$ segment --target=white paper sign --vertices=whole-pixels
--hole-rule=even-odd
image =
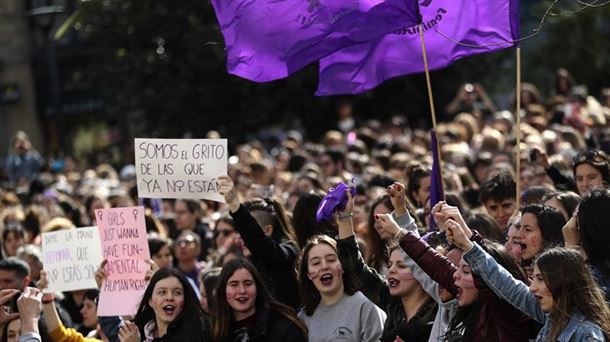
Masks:
[[[224,203],[224,197],[218,193],[219,187],[218,176],[227,175],[227,162],[228,156],[227,139],[149,139],[135,138],[135,160],[137,180],[138,196],[144,198],[184,198],[207,199]]]
[[[42,243],[43,263],[44,269],[47,273],[48,282],[48,286],[46,291],[50,292],[79,290],[84,289],[97,288],[95,280],[95,272],[102,260],[102,252],[99,233],[97,227],[84,227],[75,229],[63,230],[52,232],[42,233]]]

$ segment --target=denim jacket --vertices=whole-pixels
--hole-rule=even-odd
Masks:
[[[543,327],[538,334],[536,341],[547,341],[550,328],[550,323],[549,316],[543,312],[536,298],[529,290],[528,286],[522,282],[516,279],[505,269],[500,265],[476,243],[475,243],[472,249],[463,255],[465,261],[467,261],[472,271],[482,278],[491,290],[497,295],[540,323],[544,323]],[[575,312],[570,320],[556,340],[560,342],[605,341],[603,333],[599,326],[588,320],[579,312]]]

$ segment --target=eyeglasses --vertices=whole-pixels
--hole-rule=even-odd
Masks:
[[[214,232],[214,236],[216,237],[220,235],[224,236],[222,237],[227,237],[234,233],[236,231],[230,230],[215,230]]]

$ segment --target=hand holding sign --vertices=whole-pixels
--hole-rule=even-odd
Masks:
[[[141,297],[146,287],[145,275],[150,268],[149,260],[150,256],[147,240],[144,218],[144,207],[127,207],[95,210],[101,239],[104,261],[95,273],[96,280],[102,280],[98,310],[98,315],[103,316],[129,315],[135,313]]]
[[[226,139],[135,139],[135,159],[138,193],[140,197],[151,198],[184,198],[207,199],[224,202],[224,198],[218,192],[218,186],[217,176],[227,174],[227,166],[228,152]]]
[[[238,198],[237,193],[234,187],[234,183],[230,177],[226,175],[218,176],[219,186],[219,193],[224,197],[225,201],[229,206],[231,212],[235,212],[239,209],[240,203]]]

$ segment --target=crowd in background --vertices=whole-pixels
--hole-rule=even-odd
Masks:
[[[393,116],[390,121],[360,120],[347,103],[339,109],[336,130],[329,130],[319,142],[309,141],[296,131],[288,131],[272,146],[255,141],[233,147],[226,176],[219,178],[219,188],[227,203],[186,199],[150,199],[138,198],[135,167],[103,164],[81,171],[70,159],[47,161],[33,148],[25,132],[16,133],[3,169],[0,197],[0,304],[7,305],[0,311],[1,341],[341,341],[603,341],[610,336],[610,248],[610,189],[610,88],[591,95],[563,68],[557,72],[554,92],[545,98],[534,85],[524,83],[521,92],[521,139],[517,150],[515,108],[499,112],[480,84],[464,84],[445,110],[449,119],[436,128],[441,153],[444,201],[430,205],[432,161],[429,131],[412,129],[405,116]],[[95,209],[136,205],[146,207],[146,226],[152,261],[145,292],[135,317],[97,317],[98,289],[42,295],[47,283],[40,246],[42,233],[95,225]],[[342,182],[356,188],[345,207],[336,210],[333,220],[317,222],[316,210],[329,189]],[[99,285],[107,275],[103,263],[96,274]],[[521,166],[516,173],[517,155]]]

